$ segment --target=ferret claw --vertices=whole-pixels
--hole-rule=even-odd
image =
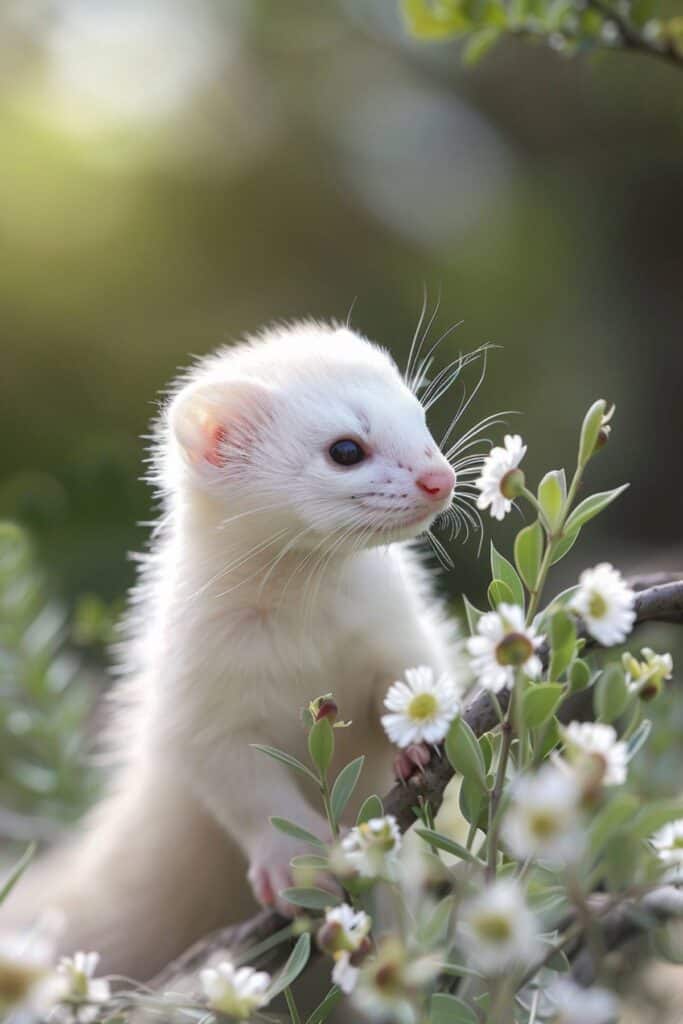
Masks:
[[[394,770],[396,778],[404,784],[413,776],[424,773],[424,768],[429,762],[431,758],[431,750],[425,742],[418,744],[412,744],[398,753],[394,760]]]

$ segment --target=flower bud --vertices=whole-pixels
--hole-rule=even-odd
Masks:
[[[314,715],[316,723],[326,717],[330,720],[330,724],[334,724],[339,711],[338,706],[334,700],[330,698],[327,698],[322,701]]]
[[[525,476],[523,471],[518,467],[508,471],[503,477],[500,483],[500,490],[502,495],[509,500],[513,500],[519,496],[523,491],[525,487]]]
[[[372,950],[372,943],[369,937],[366,936],[361,942],[356,950],[351,953],[350,958],[350,962],[353,967],[359,967],[364,961]]]
[[[326,921],[320,928],[317,933],[316,937],[318,945],[322,952],[332,955],[346,948],[344,930],[341,924],[336,921]]]

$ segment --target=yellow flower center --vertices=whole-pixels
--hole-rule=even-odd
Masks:
[[[422,721],[433,717],[438,710],[438,703],[434,695],[427,693],[421,693],[412,698],[408,707],[408,716],[413,719]]]
[[[1,961],[0,966],[0,1010],[10,1007],[24,998],[35,983],[41,976],[43,972],[33,968],[9,961]]]
[[[608,610],[607,604],[603,597],[598,593],[593,593],[590,598],[588,604],[588,611],[591,617],[597,619],[604,617]]]
[[[496,647],[496,659],[500,665],[507,666],[519,666],[524,664],[533,654],[533,647],[529,639],[526,635],[519,633],[511,632],[506,635]]]
[[[508,918],[500,914],[492,913],[487,915],[483,915],[476,921],[476,930],[480,937],[487,941],[495,943],[503,943],[509,940],[512,935],[512,927]]]
[[[529,828],[532,834],[539,839],[546,839],[550,838],[556,834],[558,830],[558,824],[557,817],[550,811],[535,811],[529,817]]]

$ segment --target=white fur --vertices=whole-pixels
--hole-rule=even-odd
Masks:
[[[106,969],[147,977],[206,929],[243,917],[250,905],[245,869],[257,893],[286,885],[295,843],[271,828],[269,815],[283,815],[324,836],[327,831],[311,790],[300,788],[301,780],[250,747],[252,743],[272,744],[305,759],[305,737],[297,710],[315,696],[332,690],[351,729],[337,731],[337,767],[361,752],[368,756],[360,788],[365,794],[390,788],[392,751],[379,726],[379,707],[389,684],[417,663],[454,669],[455,635],[431,593],[425,573],[406,541],[425,528],[450,501],[434,502],[415,485],[420,473],[448,466],[427,429],[423,410],[388,354],[345,327],[306,323],[271,330],[246,343],[204,359],[178,382],[159,420],[152,473],[163,495],[164,512],[131,604],[114,734],[114,750],[122,761],[110,797],[94,813],[86,835],[51,874],[50,894],[28,874],[25,891],[64,903],[69,922],[64,948],[95,948],[102,952]],[[356,467],[338,467],[327,454],[334,440],[349,436],[362,441],[372,455]]]

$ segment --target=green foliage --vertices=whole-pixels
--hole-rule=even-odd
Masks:
[[[9,523],[0,523],[0,694],[0,804],[15,811],[66,821],[77,818],[94,797],[98,780],[87,762],[86,729],[93,706],[94,692],[77,657],[68,649],[69,625],[64,612],[47,597],[46,581],[37,568],[28,537],[19,527]]]
[[[426,42],[441,42],[461,38],[465,40],[463,55],[465,63],[475,63],[506,35],[544,42],[565,56],[608,49],[640,50],[683,65],[683,18],[655,13],[665,5],[652,1],[628,0],[627,4],[618,4],[610,0],[590,0],[586,3],[574,0],[450,0],[402,0],[401,6],[407,30],[415,37]],[[581,458],[584,463],[590,458],[596,445],[606,404],[601,401],[592,407],[584,423],[581,439]]]
[[[446,738],[445,747],[447,756],[453,769],[478,786],[482,792],[487,792],[486,768],[483,754],[479,744],[470,726],[462,719],[458,718],[452,724]]]

